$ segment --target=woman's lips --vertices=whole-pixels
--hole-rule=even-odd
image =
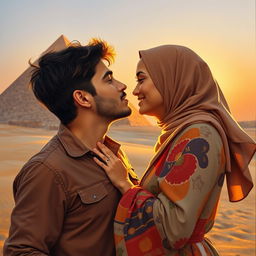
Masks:
[[[142,98],[138,98],[139,102],[138,104],[140,107],[142,103],[145,98],[144,97]]]

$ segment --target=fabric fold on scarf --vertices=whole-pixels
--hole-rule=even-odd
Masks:
[[[205,122],[212,124],[218,131],[224,144],[225,153],[227,162],[226,167],[226,175],[229,198],[231,202],[239,201],[245,198],[253,187],[253,183],[248,166],[256,150],[256,144],[244,131],[234,119],[231,114],[225,98],[218,84],[214,79],[208,66],[198,55],[188,48],[182,46],[172,45],[165,45],[141,51],[140,55],[146,67],[155,86],[163,97],[166,116],[159,122],[162,132],[155,147],[156,153],[148,168],[150,168],[169,142],[170,144],[177,134],[186,127],[194,123]]]

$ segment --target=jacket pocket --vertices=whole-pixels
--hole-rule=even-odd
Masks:
[[[92,204],[100,201],[108,195],[108,193],[104,185],[105,184],[99,183],[97,184],[96,184],[87,188],[86,188],[79,190],[78,191],[79,197],[80,195],[81,201],[85,204]]]

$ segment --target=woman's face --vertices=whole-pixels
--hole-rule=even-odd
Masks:
[[[133,95],[137,96],[139,101],[138,106],[139,104],[139,113],[151,116],[154,116],[158,119],[163,119],[164,115],[164,110],[163,99],[161,95],[155,86],[147,70],[141,58],[137,65],[136,75],[137,77],[137,85],[133,91]]]

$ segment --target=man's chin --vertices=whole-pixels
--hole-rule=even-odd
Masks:
[[[131,115],[132,111],[128,106],[128,109],[125,111],[124,111],[118,115],[117,115],[115,120],[121,119],[127,117]]]
[[[132,111],[128,106],[128,109],[125,111],[119,113],[112,117],[112,122],[122,119],[123,119],[131,115]]]

